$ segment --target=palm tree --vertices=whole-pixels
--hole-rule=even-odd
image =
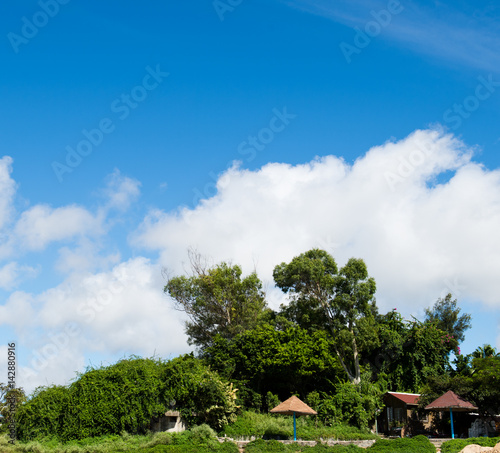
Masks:
[[[500,357],[500,353],[497,353],[496,348],[493,347],[489,344],[484,344],[483,347],[478,347],[472,354],[473,358],[483,358]]]

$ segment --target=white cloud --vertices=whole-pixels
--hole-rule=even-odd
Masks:
[[[59,257],[55,265],[57,270],[62,273],[66,274],[87,272],[91,272],[97,269],[109,269],[110,266],[115,265],[120,262],[120,252],[104,255],[101,246],[97,243],[87,238],[81,238],[76,246],[70,247],[61,247],[58,251]]]
[[[164,294],[160,267],[152,264],[144,258],[137,258],[117,265],[109,272],[81,275],[74,274],[66,279],[63,283],[36,296],[30,296],[20,293],[6,304],[6,308],[0,307],[0,318],[20,308],[20,300],[24,301],[24,316],[28,316],[32,323],[18,323],[17,333],[28,353],[25,365],[23,386],[31,388],[43,382],[63,384],[74,377],[76,371],[81,371],[85,358],[97,352],[112,360],[119,356],[134,354],[149,356],[156,354],[163,357],[173,356],[192,350],[187,345],[182,316],[177,312]]]
[[[12,204],[16,189],[15,181],[11,177],[13,159],[9,156],[0,157],[0,240],[1,238],[1,230],[10,219],[12,212]]]
[[[18,285],[21,280],[35,276],[37,272],[35,269],[29,266],[22,266],[15,262],[11,262],[0,268],[0,289],[10,290]]]
[[[35,314],[36,314],[35,303],[31,295],[21,291],[16,291],[10,295],[7,301],[4,305],[0,305],[0,324],[12,326],[16,331],[16,333],[21,335],[25,332],[31,332],[36,319]]]
[[[23,212],[15,227],[14,231],[17,238],[25,249],[38,251],[42,250],[50,243],[54,241],[62,241],[85,235],[97,235],[102,232],[101,221],[84,208],[75,205],[53,208],[47,205],[39,204]]]
[[[440,295],[451,290],[461,298],[473,299],[494,306],[499,305],[500,282],[496,276],[500,265],[500,237],[495,232],[500,228],[500,172],[488,170],[470,160],[473,151],[457,139],[438,130],[417,131],[399,142],[390,142],[373,148],[351,166],[335,156],[328,156],[303,165],[269,164],[257,171],[233,169],[219,179],[218,195],[203,201],[194,210],[184,209],[176,213],[151,212],[131,241],[137,245],[160,252],[160,262],[176,272],[182,272],[187,250],[190,246],[218,261],[229,260],[242,264],[246,273],[255,267],[264,280],[271,283],[273,266],[313,247],[326,246],[341,266],[352,256],[364,258],[378,285],[377,299],[382,309],[397,307],[412,312],[420,307],[431,305]],[[447,171],[452,176],[447,183],[438,184],[439,180]]]
[[[108,201],[106,207],[116,209],[123,211],[129,208],[132,202],[136,201],[140,194],[140,189],[141,183],[135,179],[123,176],[116,168],[113,173],[108,176],[107,181],[107,186],[103,192]]]

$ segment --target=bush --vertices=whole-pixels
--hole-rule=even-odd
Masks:
[[[366,430],[370,427],[370,422],[374,420],[377,408],[381,407],[381,401],[382,393],[378,385],[371,383],[366,376],[363,376],[361,383],[357,385],[347,382],[336,385],[336,393],[331,396],[325,394],[319,401],[315,394],[310,396],[318,401],[316,402],[320,419],[327,423],[332,424],[345,423]]]
[[[375,442],[376,443],[367,449],[370,453],[435,453],[436,449],[429,440],[430,439],[420,435],[413,438],[385,439],[380,439]]]
[[[481,438],[454,439],[447,441],[442,444],[441,449],[442,453],[457,453],[461,451],[465,446],[472,444],[476,444],[482,446],[493,447],[500,442],[500,437],[493,438],[479,437]]]
[[[291,452],[320,453],[360,453],[364,452],[364,449],[353,445],[343,446],[338,445],[334,446],[328,446],[320,443],[313,447],[305,446],[301,446],[295,443],[286,445],[275,440],[269,440],[267,441],[260,439],[250,442],[245,449],[245,453],[268,453]]]
[[[196,445],[158,445],[154,447],[136,450],[142,453],[210,453],[214,452],[219,453],[239,453],[238,447],[234,443],[226,442],[213,447],[202,446]],[[123,451],[122,449],[117,451]]]
[[[307,449],[307,453],[361,453],[365,451],[364,449],[354,445],[343,445],[327,446],[323,444],[318,444],[315,446]]]
[[[158,452],[177,453],[238,453],[237,445],[231,442],[219,443],[212,429],[206,426],[196,427],[192,430],[181,433],[157,433],[153,435],[141,436],[132,436],[125,433],[121,436],[104,436],[99,438],[95,437],[63,443],[53,440],[47,441],[43,440],[25,443],[18,442],[15,446],[9,445],[7,436],[0,436],[0,452],[5,453],[84,453],[104,453],[133,452],[154,453]]]
[[[89,369],[68,387],[55,386],[38,388],[25,404],[19,406],[17,414],[17,432],[20,439],[26,441],[52,436],[63,441],[68,441],[121,433],[125,431],[135,435],[147,433],[152,419],[162,415],[170,406],[170,401],[175,401],[183,418],[190,425],[206,423],[218,430],[236,419],[236,390],[193,356],[185,355],[167,362],[155,359],[129,358],[107,367]]]
[[[249,443],[245,448],[245,453],[256,453],[279,452],[285,452],[286,448],[283,444],[275,440],[270,440],[266,441],[261,439],[259,439]]]

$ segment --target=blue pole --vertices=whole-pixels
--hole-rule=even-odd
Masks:
[[[452,410],[450,407],[450,415],[451,425],[451,429],[452,439],[456,438],[455,437],[454,434],[453,417]]]
[[[296,435],[296,416],[295,412],[293,412],[293,416],[294,430],[294,441],[296,441],[297,440]]]

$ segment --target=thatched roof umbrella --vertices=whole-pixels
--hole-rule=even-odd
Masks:
[[[297,397],[293,396],[291,397],[274,408],[269,411],[272,413],[278,413],[288,415],[293,415],[294,431],[294,441],[296,441],[296,415],[317,415],[317,412],[315,411]]]
[[[471,412],[479,409],[471,403],[465,400],[450,390],[440,397],[435,400],[424,408],[427,410],[443,410],[449,409],[450,413],[451,426],[451,430],[452,438],[454,438],[453,411],[458,412]]]

